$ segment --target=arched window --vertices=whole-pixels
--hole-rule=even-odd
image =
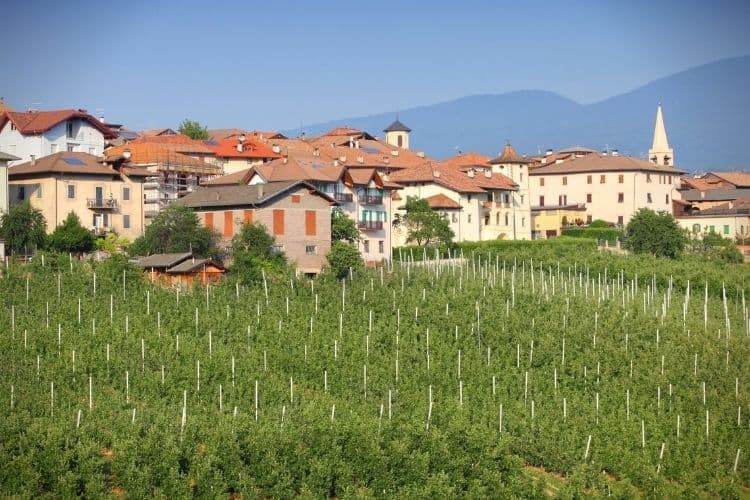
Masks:
[[[500,212],[496,213],[496,225],[500,225],[500,213],[498,213]]]
[[[505,213],[505,218],[504,216],[505,221],[505,225],[508,226],[509,224],[509,217],[508,213]]]
[[[403,136],[399,134],[397,137],[397,143],[398,147],[403,147]]]

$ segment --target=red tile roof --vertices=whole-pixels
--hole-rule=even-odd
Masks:
[[[19,132],[26,135],[43,133],[63,122],[72,119],[80,119],[86,121],[103,134],[104,138],[109,139],[117,138],[117,134],[93,116],[89,114],[84,110],[64,109],[65,110],[20,112],[8,111],[3,111],[0,115],[0,130],[9,121],[13,123]]]
[[[123,145],[110,148],[105,151],[106,158],[113,159],[122,156],[125,150],[131,151],[131,156],[128,162],[130,166],[144,165],[162,167],[174,167],[178,169],[182,167],[198,168],[208,173],[220,173],[220,167],[211,164],[176,151],[168,145],[137,140]]]
[[[746,172],[720,172],[712,171],[709,175],[711,174],[722,179],[738,188],[750,188],[750,173]]]
[[[392,174],[388,179],[401,184],[420,182],[433,182],[457,192],[470,193],[485,193],[487,189],[496,190],[516,190],[517,186],[507,176],[489,171],[489,178],[485,172],[480,172],[469,169],[471,171],[464,171],[439,164],[425,164],[419,166],[401,170]]]
[[[499,156],[489,161],[492,164],[509,164],[514,163],[518,164],[523,163],[530,163],[530,160],[522,157],[517,153],[510,143],[507,143]]]
[[[0,113],[8,111],[13,111],[11,107],[1,99],[0,100]]]
[[[457,202],[451,199],[447,196],[441,193],[425,198],[431,208],[436,209],[460,209],[461,205]]]
[[[261,142],[246,138],[242,145],[242,151],[239,151],[237,147],[240,143],[237,138],[228,138],[216,141],[204,141],[205,145],[214,152],[215,156],[219,158],[236,158],[259,159],[272,159],[281,158],[280,154],[274,153],[272,149]]]
[[[470,152],[466,153],[460,154],[442,161],[441,164],[445,166],[454,167],[477,166],[482,166],[487,165],[489,161],[489,157],[475,152]]]
[[[145,136],[130,142],[129,144],[142,143],[161,145],[173,151],[181,153],[201,155],[213,155],[213,150],[206,145],[203,141],[192,139],[184,134],[167,134],[169,135]]]

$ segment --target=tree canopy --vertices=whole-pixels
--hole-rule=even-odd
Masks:
[[[360,234],[354,220],[350,218],[339,208],[335,208],[331,214],[331,237],[332,241],[345,241],[352,243],[360,240]]]
[[[264,225],[257,223],[243,225],[240,231],[232,240],[232,251],[233,261],[229,271],[237,276],[239,280],[248,283],[259,282],[262,278],[262,271],[273,273],[278,273],[286,269],[287,261],[285,254],[274,249],[275,240],[267,231]]]
[[[680,227],[672,215],[665,211],[656,212],[647,208],[640,208],[627,224],[625,234],[625,247],[635,253],[646,253],[656,256],[675,258],[681,254],[685,246],[686,240],[684,232]]]
[[[403,216],[397,215],[394,221],[395,225],[402,226],[406,229],[407,233],[406,241],[409,243],[415,242],[417,245],[424,246],[439,244],[449,245],[455,235],[451,228],[448,220],[446,216],[435,211],[431,208],[426,200],[411,196],[407,198],[406,207],[406,212]]]
[[[346,241],[338,240],[332,242],[331,249],[327,256],[328,265],[331,272],[339,279],[347,276],[350,268],[355,271],[362,269],[364,265],[361,255],[357,247],[353,244]]]
[[[193,139],[200,140],[205,140],[209,139],[209,135],[207,127],[201,125],[199,122],[188,119],[186,119],[179,125],[178,132],[187,136]]]
[[[62,253],[73,253],[78,254],[92,251],[95,246],[95,237],[90,231],[81,225],[79,217],[72,210],[61,225],[57,226],[53,232],[48,238],[48,246],[50,250]]]
[[[16,205],[12,205],[7,213],[3,214],[0,220],[0,236],[4,239],[6,246],[10,253],[25,253],[43,247],[46,239],[46,221],[42,213],[39,209],[34,208],[27,202]]]
[[[218,257],[218,252],[216,246],[216,234],[211,230],[201,225],[197,214],[190,208],[178,203],[173,203],[157,214],[142,236],[136,239],[129,248],[129,254],[134,255],[144,255],[160,253],[175,253],[191,251],[198,255],[210,257]]]

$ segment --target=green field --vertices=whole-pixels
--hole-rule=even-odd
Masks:
[[[96,265],[59,258],[3,268],[0,279],[0,434],[0,496],[254,497],[452,497],[491,498],[593,495],[625,497],[744,497],[750,480],[750,328],[742,286],[744,266],[727,276],[726,298],[715,275],[689,281],[653,259],[603,257],[569,248],[567,253],[532,259],[527,251],[465,254],[463,263],[451,266],[397,263],[391,268],[372,269],[343,283],[328,279],[281,278],[251,288],[239,286],[229,279],[217,286],[176,292],[147,284],[134,270],[112,262]]]

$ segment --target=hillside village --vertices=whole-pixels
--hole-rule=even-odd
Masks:
[[[355,222],[362,238],[355,243],[367,265],[381,265],[390,259],[394,248],[407,245],[407,231],[396,222],[404,215],[407,200],[413,197],[426,200],[430,208],[446,218],[457,242],[467,241],[548,239],[560,235],[567,226],[586,226],[599,219],[621,229],[641,207],[672,213],[681,226],[697,237],[712,232],[732,239],[744,239],[750,229],[750,173],[713,171],[695,178],[685,174],[669,142],[661,105],[657,106],[652,144],[646,159],[620,155],[616,149],[602,152],[580,145],[546,152],[542,155],[523,155],[509,142],[499,142],[495,158],[468,151],[444,160],[433,159],[410,141],[411,129],[397,118],[380,132],[336,127],[318,136],[288,137],[276,131],[229,129],[208,130],[208,140],[193,139],[170,128],[136,132],[79,109],[44,111],[16,111],[0,102],[0,211],[6,213],[11,205],[27,202],[42,212],[51,232],[73,211],[85,227],[100,236],[110,232],[134,241],[165,206],[178,201],[196,211],[202,225],[216,232],[225,248],[245,223],[260,222],[275,239],[275,246],[303,273],[318,274],[324,266],[331,246],[331,210],[337,207]]]

